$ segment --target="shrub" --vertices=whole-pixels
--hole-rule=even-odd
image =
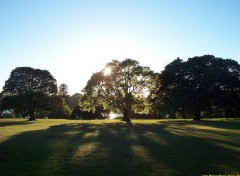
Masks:
[[[10,112],[9,113],[5,113],[3,114],[3,118],[15,118],[15,114]]]

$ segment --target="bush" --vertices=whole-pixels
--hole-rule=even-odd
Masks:
[[[15,118],[15,114],[10,112],[9,113],[5,113],[3,114],[3,118]]]

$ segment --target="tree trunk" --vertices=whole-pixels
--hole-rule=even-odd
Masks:
[[[180,113],[182,118],[185,119],[186,119],[186,115],[184,110],[181,110]]]
[[[230,116],[232,115],[232,110],[228,107],[227,107],[223,110],[225,110],[225,116],[227,119],[231,117]]]
[[[33,121],[36,120],[34,116],[34,114],[35,110],[30,110],[29,113],[30,116],[29,121]]]
[[[127,110],[125,110],[123,115],[124,115],[122,119],[122,121],[124,121],[128,124],[132,124],[129,116],[129,111]]]
[[[198,120],[198,122],[201,118],[201,111],[197,110],[199,111],[195,111],[194,114],[194,119],[192,120]]]

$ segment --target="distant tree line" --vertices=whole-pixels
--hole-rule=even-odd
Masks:
[[[130,59],[126,59],[122,61],[114,60],[106,65],[102,70],[93,74],[87,83],[81,94],[77,93],[71,96],[68,93],[68,86],[65,84],[61,84],[57,88],[57,82],[49,71],[24,67],[15,68],[11,73],[9,78],[6,82],[0,95],[0,107],[2,112],[8,112],[12,113],[17,117],[29,117],[29,120],[33,120],[37,117],[77,119],[101,119],[108,118],[110,113],[122,114],[122,120],[131,123],[131,118],[192,118],[199,121],[201,118],[240,117],[240,65],[235,60],[218,58],[211,55],[204,55],[204,56],[189,58],[186,62],[178,58],[167,65],[161,73],[157,73],[153,71],[148,67],[141,66],[138,61]]]

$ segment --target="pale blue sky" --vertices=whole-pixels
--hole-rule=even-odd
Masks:
[[[100,70],[109,62],[114,59],[122,60],[126,58],[137,59],[141,65],[148,66],[155,71],[159,72],[169,63],[178,57],[184,60],[190,57],[199,56],[206,54],[212,54],[218,57],[235,59],[240,63],[240,0],[0,0],[0,85],[1,89],[11,72],[15,67],[26,66],[49,70],[57,80],[58,84],[65,83],[69,86],[69,90],[71,94],[78,92],[84,87],[91,74]]]

